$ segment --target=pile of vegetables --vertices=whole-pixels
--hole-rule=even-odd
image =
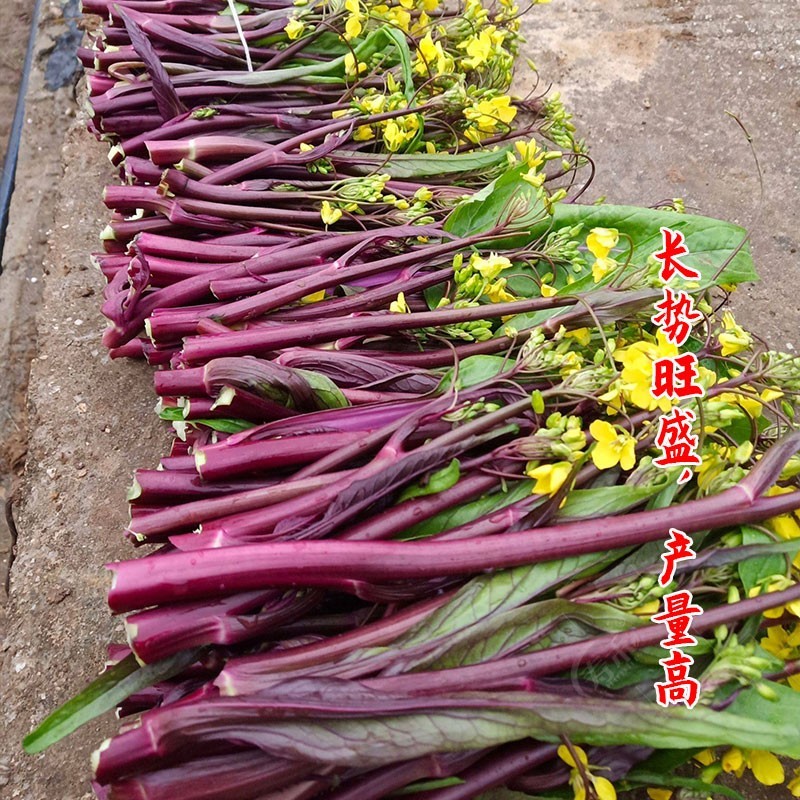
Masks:
[[[800,387],[800,360],[768,349],[720,307],[726,293],[756,277],[742,228],[684,212],[679,202],[652,209],[577,203],[591,177],[591,162],[558,96],[508,94],[521,37],[514,3],[346,0],[83,0],[97,28],[81,57],[86,66],[92,131],[108,145],[121,179],[104,192],[112,216],[95,259],[105,278],[106,345],[113,357],[146,358],[154,367],[158,412],[174,429],[174,443],[157,468],[139,469],[130,496],[129,541],[150,547],[145,556],[114,564],[109,606],[125,617],[126,645],[111,646],[105,674],[26,739],[30,753],[45,748],[91,717],[116,706],[123,726],[94,756],[96,796],[116,800],[259,798],[355,800],[401,796],[430,800],[602,797],[645,786],[659,800],[672,791],[741,795],[712,783],[720,772],[752,771],[767,784],[787,777],[773,753],[800,759],[797,574],[800,443],[794,399]],[[682,232],[701,280],[679,283],[703,314],[683,348],[697,354],[705,397],[680,403],[695,414],[701,464],[688,484],[653,464],[656,421],[673,403],[650,394],[653,360],[677,354],[650,319],[663,291],[655,259],[663,226]],[[694,620],[693,674],[702,682],[702,701],[692,710],[655,704],[663,627],[649,622],[664,593],[689,587],[705,612]],[[692,534],[698,558],[680,566],[671,586],[659,587],[660,555],[670,526]]]

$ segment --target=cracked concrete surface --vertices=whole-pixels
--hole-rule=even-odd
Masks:
[[[18,240],[29,277],[44,278],[44,293],[36,324],[36,359],[32,362],[28,398],[28,454],[23,485],[24,501],[17,511],[20,540],[6,612],[7,634],[0,648],[3,740],[0,749],[0,796],[25,800],[77,800],[88,796],[88,752],[115,726],[113,720],[100,721],[42,755],[26,758],[18,747],[23,734],[93,677],[102,663],[105,644],[121,636],[119,627],[106,611],[104,562],[130,554],[120,535],[126,516],[124,496],[133,467],[154,464],[164,449],[164,436],[154,416],[149,369],[140,364],[109,362],[98,341],[104,324],[98,310],[102,279],[87,264],[106,215],[99,198],[102,186],[111,176],[103,147],[76,126],[63,141],[45,125],[50,110],[33,80],[29,103],[35,123],[25,142],[24,174],[48,173],[46,189],[22,180],[11,221],[26,219],[34,207],[38,227],[21,229]],[[778,348],[799,347],[800,292],[795,288],[800,261],[795,217],[800,206],[800,4],[793,0],[558,0],[532,10],[526,25],[529,42],[526,51],[568,102],[600,168],[590,196],[606,195],[610,201],[651,204],[676,195],[703,213],[728,218],[750,227],[761,283],[741,290],[734,302],[743,321]],[[749,131],[766,178],[762,200],[747,141],[725,110],[737,113]],[[750,799],[789,797],[785,788],[748,790]],[[0,295],[6,315],[21,301],[10,295]]]

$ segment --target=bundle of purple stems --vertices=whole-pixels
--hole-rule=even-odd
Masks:
[[[354,127],[424,113],[426,131],[449,130],[449,109],[435,98],[411,109],[336,117],[352,107],[355,91],[385,84],[373,71],[354,81],[240,81],[236,76],[273,73],[294,58],[321,64],[314,34],[279,48],[268,43],[288,25],[294,3],[250,0],[240,18],[222,15],[222,0],[84,0],[84,11],[104,17],[102,28],[81,57],[87,69],[93,132],[109,142],[123,181],[104,192],[112,217],[95,260],[108,281],[103,311],[110,323],[103,339],[113,357],[144,357],[153,365],[160,412],[178,431],[171,450],[157,468],[136,471],[127,536],[134,544],[159,546],[143,558],[114,564],[109,606],[125,617],[128,647],[112,647],[111,661],[167,665],[161,679],[120,702],[123,730],[96,753],[95,791],[105,798],[378,800],[404,788],[421,800],[465,800],[501,786],[525,796],[565,785],[570,776],[553,743],[580,742],[608,778],[620,779],[657,749],[769,741],[767,729],[725,714],[721,701],[689,714],[655,707],[640,680],[613,691],[588,671],[657,647],[664,629],[604,602],[660,566],[645,544],[662,539],[671,526],[709,538],[698,559],[679,568],[681,584],[702,586],[702,573],[758,555],[758,547],[728,546],[718,534],[739,525],[767,520],[800,508],[797,493],[765,496],[800,445],[796,432],[776,441],[738,485],[673,506],[649,503],[665,483],[629,484],[618,468],[604,475],[586,458],[576,458],[569,480],[553,494],[532,494],[526,465],[544,454],[541,436],[553,411],[591,423],[605,412],[595,395],[537,361],[532,336],[563,337],[565,331],[648,319],[654,293],[605,287],[491,303],[432,303],[429,292],[454,298],[456,260],[502,252],[513,264],[542,264],[541,241],[518,241],[532,219],[512,203],[493,225],[465,234],[448,229],[450,209],[502,172],[513,141],[541,131],[538,102],[517,101],[527,121],[493,136],[431,157],[391,155],[353,138]],[[708,608],[692,629],[700,636],[800,598],[800,586]],[[643,452],[651,443],[657,409],[618,418]],[[573,502],[582,490],[616,486],[642,490],[613,504]],[[319,209],[345,200],[353,187],[357,207],[326,226]],[[744,373],[710,387],[709,399],[755,379]],[[422,191],[431,194],[424,220],[405,210]],[[357,180],[377,177],[382,189],[365,200]],[[504,321],[538,313],[537,323],[506,326]],[[476,324],[492,330],[489,336],[468,335]],[[402,296],[403,313],[389,308]]]

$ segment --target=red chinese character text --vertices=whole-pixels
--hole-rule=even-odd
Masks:
[[[679,356],[657,359],[653,364],[653,377],[651,391],[653,397],[666,396],[673,399],[703,396],[704,392],[703,388],[694,382],[699,377],[697,356],[693,353],[686,353]]]
[[[650,617],[653,622],[664,622],[668,632],[668,637],[661,641],[661,646],[667,649],[692,645],[697,643],[695,638],[688,633],[691,626],[693,616],[703,613],[702,608],[692,603],[692,594],[687,590],[680,590],[664,597],[665,611]]]
[[[663,287],[663,300],[655,305],[656,310],[662,312],[651,317],[652,322],[662,330],[667,340],[678,346],[683,345],[688,338],[693,324],[703,318],[702,314],[694,309],[693,298],[682,290],[674,293],[669,287]]]
[[[661,231],[663,239],[663,250],[654,254],[654,258],[663,263],[659,273],[662,280],[667,282],[677,273],[687,279],[695,279],[700,278],[700,273],[692,268],[688,267],[678,260],[680,256],[688,254],[688,249],[685,245],[683,233],[662,226]]]
[[[660,556],[665,565],[658,579],[660,586],[667,586],[673,579],[677,562],[683,560],[690,560],[696,558],[696,552],[692,550],[693,539],[684,532],[674,528],[670,528],[670,537],[665,544],[667,551]]]
[[[682,466],[696,466],[703,462],[695,452],[698,444],[698,437],[691,433],[691,424],[695,419],[694,413],[688,409],[673,408],[670,413],[659,417],[659,428],[655,441],[656,446],[662,450],[662,455],[654,459],[652,463],[659,467]],[[686,469],[678,479],[678,483],[685,483],[691,476],[691,471]]]
[[[694,661],[692,657],[684,653],[679,649],[673,649],[668,657],[659,661],[664,669],[666,681],[655,684],[657,702],[661,707],[683,704],[688,708],[692,708],[699,698],[700,684],[696,679],[689,677],[689,670]]]
[[[693,604],[693,598],[692,593],[688,590],[678,590],[663,597],[665,610],[651,617],[652,622],[662,622],[666,624],[671,619],[682,616],[692,616],[698,614],[702,614],[703,610],[700,606]]]

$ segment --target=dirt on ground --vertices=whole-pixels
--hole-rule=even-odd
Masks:
[[[88,753],[117,725],[112,718],[93,723],[42,755],[23,756],[19,740],[52,709],[78,691],[101,669],[106,644],[120,639],[121,627],[106,611],[104,562],[131,554],[120,534],[126,521],[125,494],[133,468],[155,464],[167,441],[154,413],[150,369],[138,363],[110,362],[99,342],[104,323],[98,310],[103,279],[88,264],[107,216],[100,200],[103,183],[114,178],[104,148],[84,132],[71,83],[54,91],[44,85],[53,47],[71,30],[67,3],[45,1],[26,113],[26,128],[0,286],[0,360],[2,364],[0,473],[18,486],[14,515],[19,541],[11,573],[11,593],[0,618],[0,709],[3,731],[0,741],[0,797],[27,800],[81,800],[90,796]],[[592,192],[618,202],[654,203],[678,195],[705,213],[732,218],[752,227],[754,252],[764,280],[738,301],[748,325],[781,347],[800,346],[798,294],[792,288],[799,267],[793,213],[800,201],[798,132],[800,8],[795,0],[753,4],[738,0],[559,0],[530,12],[527,53],[565,95],[600,167]],[[0,5],[0,34],[9,37],[0,68],[1,110],[11,115],[15,64],[20,65],[30,0],[4,0]],[[769,186],[762,202],[746,140],[723,111],[739,113],[752,135]],[[784,787],[771,791],[770,800],[790,797]],[[767,798],[753,788],[749,798]]]

